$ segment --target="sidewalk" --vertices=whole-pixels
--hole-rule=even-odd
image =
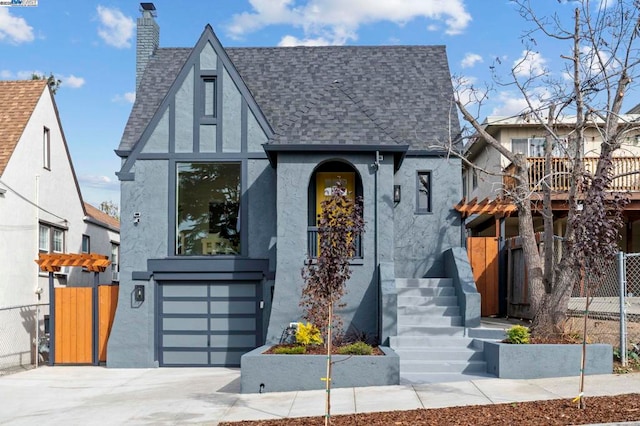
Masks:
[[[37,369],[0,377],[0,424],[20,425],[43,424],[172,424],[195,423],[216,424],[221,421],[252,420],[323,415],[325,391],[312,391],[257,394],[239,394],[240,374],[238,369],[216,368],[110,369],[99,367],[42,367]],[[332,414],[339,414],[498,403],[575,397],[578,393],[579,377],[526,380],[485,379],[445,383],[380,387],[332,389]],[[597,396],[640,392],[640,374],[586,376],[585,396]]]

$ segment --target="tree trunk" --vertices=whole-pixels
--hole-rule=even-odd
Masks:
[[[536,313],[532,326],[532,332],[538,336],[555,336],[564,334],[564,327],[567,317],[567,312],[571,295],[579,272],[573,267],[566,265],[563,267],[559,267],[556,271],[554,286],[551,293],[545,295],[543,302]]]
[[[543,273],[542,260],[538,250],[535,235],[530,201],[525,199],[525,202],[518,206],[519,220],[519,235],[521,236],[523,253],[525,261],[525,267],[527,275],[530,295],[532,312],[537,316],[538,309],[542,306],[546,294],[543,279]]]

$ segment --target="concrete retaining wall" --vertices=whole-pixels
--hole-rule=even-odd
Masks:
[[[265,345],[243,355],[241,359],[241,393],[275,392],[324,389],[327,383],[320,378],[326,377],[326,355],[280,355],[264,354],[271,346]],[[391,348],[379,346],[385,356],[359,356],[333,355],[332,388],[371,386],[399,385],[399,357]]]
[[[484,342],[484,353],[487,366],[487,373],[493,374],[500,378],[513,379],[530,379],[555,377],[578,376],[580,373],[582,344],[512,344],[493,342]],[[603,344],[588,344],[587,351],[585,373],[590,375],[595,374],[611,374],[613,370],[613,354],[611,345]]]

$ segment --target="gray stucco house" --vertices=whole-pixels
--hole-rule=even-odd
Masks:
[[[193,48],[158,48],[158,26],[147,9],[138,21],[138,83],[136,99],[117,152],[121,159],[121,233],[120,298],[108,348],[108,367],[195,366],[237,366],[242,354],[266,342],[277,342],[288,323],[300,320],[301,269],[308,254],[313,256],[316,246],[315,219],[319,200],[337,179],[342,179],[352,193],[363,197],[366,227],[347,287],[346,307],[341,313],[347,330],[366,334],[386,343],[396,334],[396,278],[448,277],[445,251],[462,246],[461,220],[453,207],[461,198],[461,163],[438,147],[460,132],[456,112],[451,110],[452,85],[444,46],[224,48],[208,25]]]

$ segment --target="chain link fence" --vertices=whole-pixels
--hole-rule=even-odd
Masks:
[[[32,304],[26,305],[0,308],[0,375],[15,368],[34,365],[43,361],[37,357],[36,343],[44,337],[44,315],[49,314],[49,304]]]
[[[611,344],[624,359],[625,352],[640,344],[640,253],[627,254],[619,253],[618,257],[610,261],[601,260],[590,270],[586,270],[582,280],[574,287],[569,306],[569,312],[570,318],[567,324],[568,332],[581,332],[584,325],[583,313],[587,310],[587,333],[590,343],[604,343]],[[587,296],[591,298],[587,307]]]

